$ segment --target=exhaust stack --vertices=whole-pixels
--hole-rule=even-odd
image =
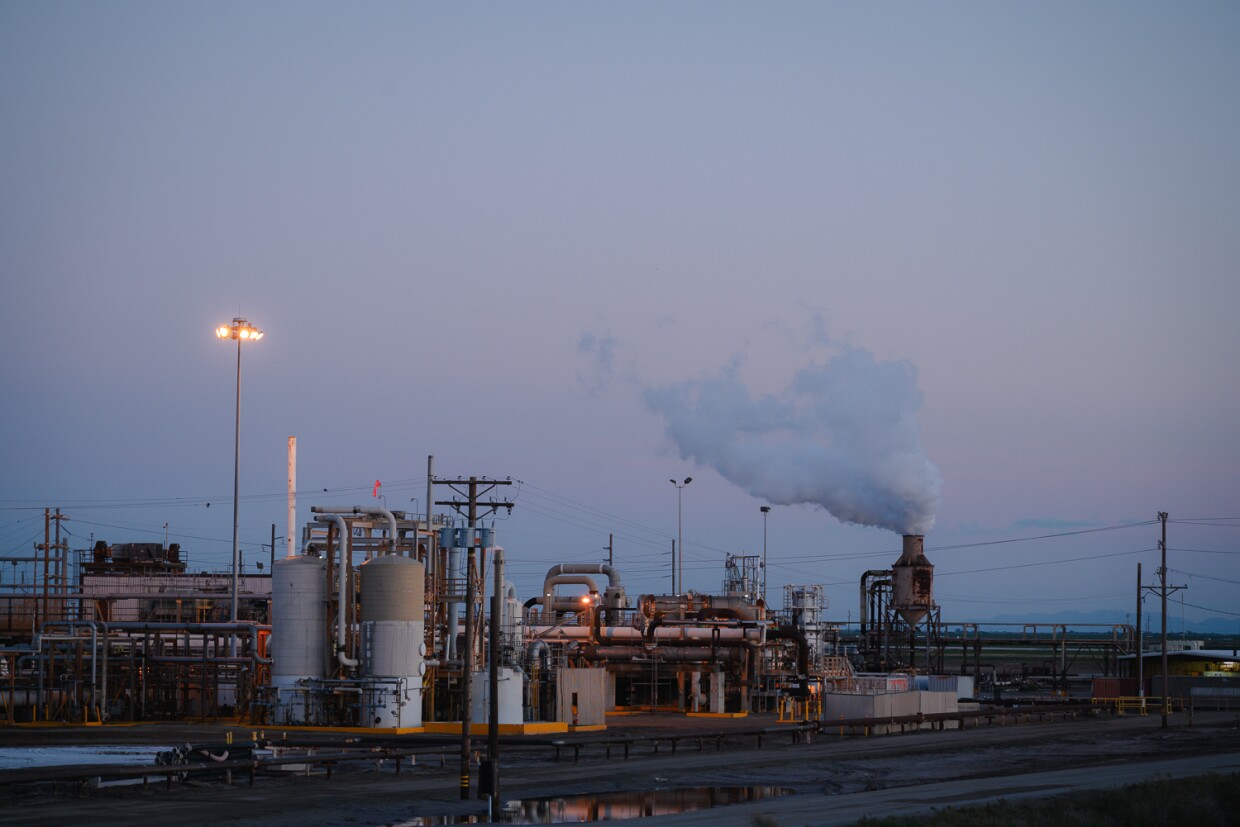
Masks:
[[[892,567],[893,607],[909,625],[915,627],[935,605],[933,598],[933,566],[924,555],[924,535],[903,535],[903,546],[902,555]]]

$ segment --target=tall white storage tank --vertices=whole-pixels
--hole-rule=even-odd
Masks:
[[[272,661],[271,671],[275,700],[273,719],[276,723],[289,724],[313,723],[316,716],[304,684],[305,678],[324,678],[327,658],[325,632],[327,595],[326,562],[322,557],[297,556],[276,560],[272,570],[272,637],[270,645]]]
[[[378,728],[408,728],[422,726],[421,684],[424,671],[424,606],[425,572],[424,565],[408,557],[389,555],[372,558],[360,567],[361,603],[362,659],[363,676],[375,680],[363,694],[362,726]]]

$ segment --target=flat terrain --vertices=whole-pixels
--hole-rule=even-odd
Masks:
[[[810,743],[795,743],[787,731],[768,734],[759,750],[755,736],[737,733],[778,724],[762,715],[735,722],[689,720],[671,715],[612,719],[607,734],[564,739],[584,743],[580,761],[573,761],[571,748],[562,750],[559,763],[545,738],[540,745],[504,746],[501,755],[501,799],[672,788],[775,785],[796,791],[793,795],[701,811],[647,818],[642,825],[751,825],[756,815],[766,815],[783,827],[853,823],[865,816],[902,814],[1004,798],[1011,799],[1209,772],[1240,772],[1240,713],[1197,713],[1192,723],[1178,714],[1164,730],[1158,716],[1095,717],[1072,721],[872,737],[815,736]],[[49,825],[79,820],[94,825],[171,824],[299,825],[401,825],[419,818],[486,813],[485,802],[459,800],[459,741],[411,736],[386,742],[427,750],[395,775],[392,763],[358,762],[337,767],[333,774],[259,776],[254,785],[203,779],[173,785],[111,787],[80,794],[73,784],[4,787],[0,824]],[[0,746],[100,743],[146,743],[223,742],[226,727],[151,725],[138,727],[22,729],[0,729]],[[702,735],[682,741],[674,755],[665,743],[657,754],[648,742],[636,742],[627,761],[615,747],[609,760],[594,740],[656,735]],[[232,728],[238,739],[249,738],[251,729]]]

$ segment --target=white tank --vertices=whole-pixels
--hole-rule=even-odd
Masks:
[[[308,678],[321,678],[325,676],[327,652],[325,639],[327,594],[326,561],[319,557],[298,556],[277,560],[272,569],[272,611],[271,666],[272,684],[276,691],[274,718],[276,723],[292,724],[313,722],[315,715],[307,702],[308,696],[304,682]]]
[[[408,728],[421,726],[421,687],[424,664],[425,569],[422,563],[407,557],[389,555],[372,558],[360,567],[362,651],[362,675],[373,680],[364,693],[362,726],[374,728]]]

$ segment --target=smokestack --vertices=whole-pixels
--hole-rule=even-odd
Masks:
[[[893,607],[910,626],[916,626],[935,605],[933,598],[933,566],[924,555],[924,535],[902,535],[903,547],[901,556],[893,566]]]
[[[902,554],[898,561],[898,564],[913,564],[920,558],[924,560],[924,535],[907,535],[902,535],[903,546],[902,549]]]
[[[296,553],[296,436],[288,436],[287,443],[287,520],[286,538],[287,556],[292,558]]]

